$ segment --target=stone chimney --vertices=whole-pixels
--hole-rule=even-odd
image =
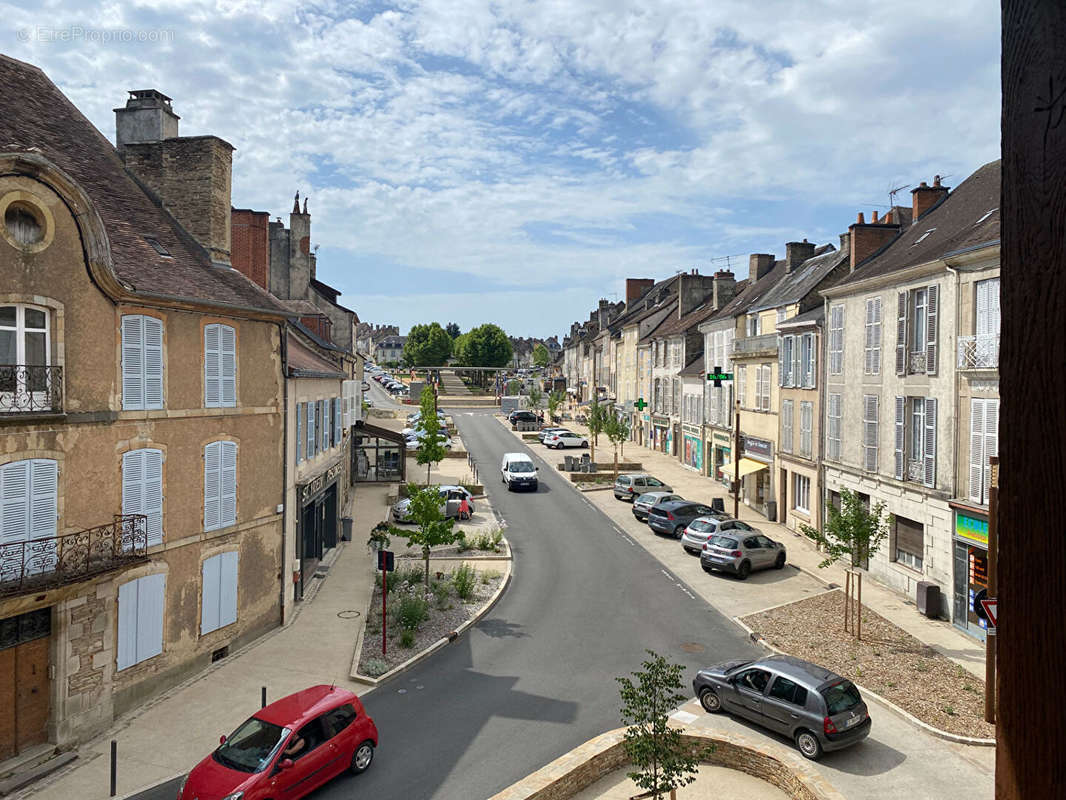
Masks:
[[[181,225],[206,250],[212,262],[229,266],[231,239],[231,189],[232,145],[214,136],[178,137],[178,116],[173,113],[169,98],[154,90],[132,90],[125,108],[116,109],[116,147],[127,168],[154,194]]]
[[[700,275],[695,269],[688,273],[682,273],[678,275],[678,318],[684,317],[703,303],[712,295],[714,290],[713,277]]]
[[[730,271],[717,271],[713,277],[713,289],[712,302],[713,308],[717,311],[724,307],[735,296],[736,290],[736,283],[734,273]]]
[[[876,221],[876,212],[874,212],[874,222],[866,224],[863,212],[859,212],[856,223],[849,226],[848,237],[850,248],[850,269],[852,273],[859,264],[899,235],[901,228],[899,223],[886,223]],[[844,240],[842,235],[841,242],[843,246]]]
[[[762,278],[772,269],[775,262],[775,256],[772,254],[751,254],[749,258],[749,280],[756,281]]]
[[[935,175],[932,187],[928,186],[924,180],[916,188],[911,191],[913,212],[912,219],[916,220],[935,205],[949,193],[950,189],[941,185],[941,176]]]
[[[596,314],[596,322],[600,330],[603,330],[609,323],[610,316],[609,313],[610,303],[606,298],[601,298],[598,304],[598,308]]]
[[[299,205],[300,197],[298,190],[295,196],[293,210],[290,214],[289,237],[289,290],[291,299],[306,298],[310,292],[310,281],[312,277],[310,239],[310,215],[307,209],[307,200],[305,196],[302,212]]]
[[[629,308],[647,292],[655,283],[654,279],[640,278],[627,278],[625,287],[626,307]]]
[[[786,243],[785,267],[786,274],[792,273],[794,269],[814,255],[816,246],[805,239],[801,242],[790,242]]]

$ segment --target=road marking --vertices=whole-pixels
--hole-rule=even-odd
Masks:
[[[661,568],[661,572],[666,576],[668,580],[672,581],[677,588],[691,599],[696,600],[696,596],[687,589],[686,585],[665,569]]]

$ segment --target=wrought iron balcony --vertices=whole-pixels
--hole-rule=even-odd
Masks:
[[[112,523],[64,535],[20,542],[0,543],[0,597],[44,590],[87,579],[93,576],[147,561],[147,517],[143,515],[116,516]]]
[[[908,374],[921,374],[926,372],[927,358],[925,350],[918,352],[913,352],[909,353],[908,364]]]
[[[909,460],[907,464],[907,474],[906,479],[911,482],[924,483],[925,479],[925,466],[923,460]]]
[[[959,336],[957,340],[957,369],[962,370],[998,369],[999,341],[999,334],[984,334],[971,336]]]
[[[0,415],[38,413],[56,413],[63,411],[63,382],[62,367],[54,366],[8,365],[0,364]]]
[[[731,355],[737,357],[771,355],[776,355],[778,351],[778,333],[770,333],[733,339]]]

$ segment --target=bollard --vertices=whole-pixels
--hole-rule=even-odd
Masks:
[[[117,790],[117,740],[112,739],[110,745],[110,797],[116,796]]]
[[[261,708],[265,708],[267,704],[267,687],[262,685],[261,690]]]

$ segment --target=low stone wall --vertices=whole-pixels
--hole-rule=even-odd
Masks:
[[[642,462],[619,462],[618,467],[619,473],[643,471]],[[615,466],[613,462],[594,462],[596,469],[601,472],[611,472],[612,476],[614,471]],[[565,462],[560,462],[556,467],[561,471],[566,471]]]
[[[575,483],[613,483],[614,479],[613,472],[599,472],[593,473],[575,472],[563,473],[568,475],[570,480]]]

